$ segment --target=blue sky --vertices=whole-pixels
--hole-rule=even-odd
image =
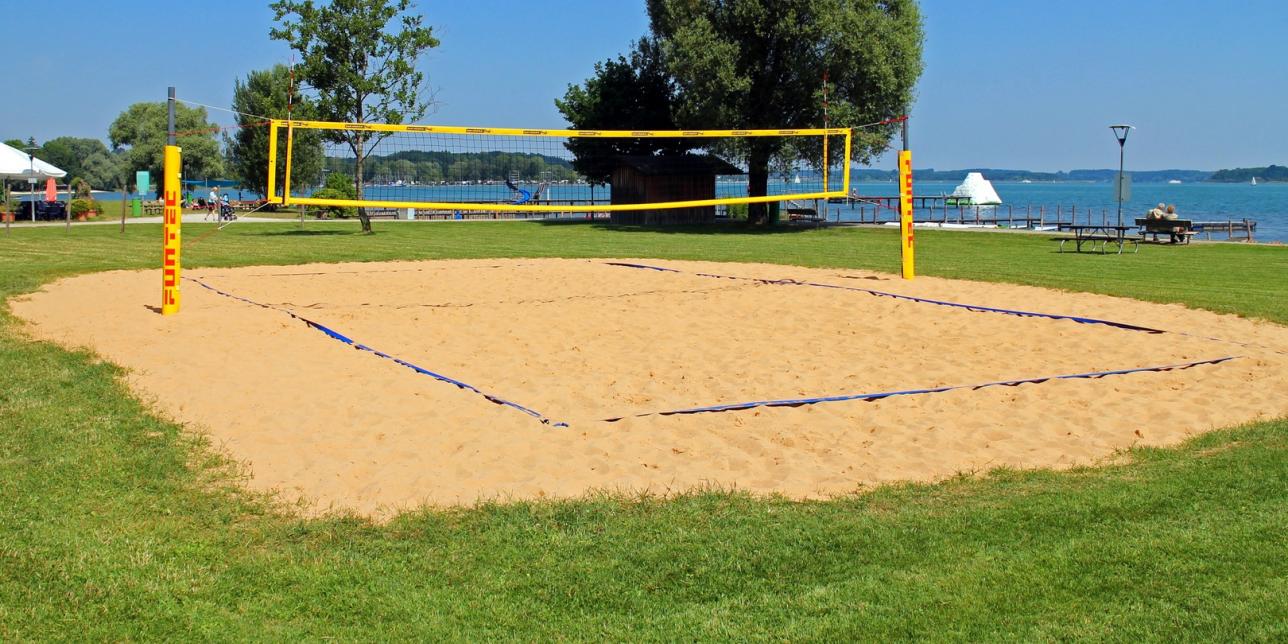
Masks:
[[[930,0],[921,3],[926,23],[925,68],[911,122],[916,167],[996,167],[1047,170],[1116,166],[1117,146],[1106,126],[1119,121],[1137,125],[1126,149],[1129,169],[1216,168],[1288,162],[1288,2],[1253,0],[1229,3],[1160,0],[1086,1],[1072,3]],[[132,102],[164,99],[166,86],[175,84],[181,97],[218,106],[229,105],[234,80],[250,70],[290,61],[290,50],[266,36],[273,19],[265,0],[187,1],[140,0],[113,2],[69,0],[45,17],[6,23],[7,83],[0,109],[0,138],[105,137],[110,122]],[[642,0],[475,0],[468,2],[421,0],[418,5],[443,43],[422,61],[439,104],[429,123],[553,128],[564,124],[552,100],[590,73],[594,62],[617,54],[648,28]],[[28,15],[35,4],[18,0],[0,0],[0,16]],[[228,115],[212,111],[216,121],[229,122]]]

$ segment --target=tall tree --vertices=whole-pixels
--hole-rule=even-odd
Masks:
[[[42,146],[37,156],[67,172],[69,180],[73,178],[81,178],[97,188],[120,188],[121,173],[118,167],[118,161],[103,142],[97,139],[64,136],[46,141]]]
[[[242,185],[261,194],[267,194],[269,137],[264,118],[283,119],[316,119],[316,107],[311,99],[297,95],[291,96],[293,82],[288,67],[279,64],[269,69],[249,72],[244,82],[235,80],[232,107],[237,113],[237,129],[234,135],[225,138],[232,173],[241,181]],[[291,186],[316,185],[321,181],[324,153],[321,133],[316,130],[301,130],[292,132],[291,161]],[[286,160],[283,142],[279,142],[277,160],[275,194],[283,194]]]
[[[163,175],[163,158],[168,126],[166,102],[133,104],[118,116],[109,127],[109,137],[113,147],[124,147],[123,156],[124,168],[127,173],[134,170],[149,170],[154,185],[158,185]],[[190,108],[181,103],[176,103],[176,115],[177,145],[182,148],[183,174],[185,178],[218,178],[224,173],[224,162],[215,133],[220,129],[208,122],[206,110],[202,107]]]
[[[594,75],[581,85],[570,85],[562,99],[556,99],[555,104],[573,129],[660,130],[678,129],[673,115],[676,98],[676,86],[666,70],[659,42],[650,38],[643,38],[634,44],[630,57],[620,56],[595,64]],[[678,154],[694,147],[690,139],[663,139],[653,138],[619,139],[574,138],[564,145],[574,154],[573,167],[593,184],[606,184],[619,156],[628,155]]]
[[[101,189],[125,189],[127,184],[126,170],[123,166],[123,159],[121,155],[103,151],[94,151],[82,163],[82,175],[91,185]]]
[[[667,71],[678,87],[674,116],[682,128],[776,129],[822,126],[822,80],[825,72],[829,77],[830,126],[837,127],[855,126],[906,114],[911,106],[916,82],[922,70],[922,21],[915,0],[646,0],[652,36],[659,42]],[[794,154],[779,139],[755,138],[740,146],[749,174],[749,195],[766,195],[770,164],[776,158]],[[885,150],[894,130],[856,130],[853,154],[861,162]],[[765,204],[751,204],[749,221],[764,221]]]
[[[355,123],[406,123],[422,118],[430,105],[425,94],[423,73],[417,70],[417,60],[423,53],[439,44],[433,36],[431,27],[423,25],[423,16],[410,13],[411,0],[332,0],[329,4],[318,6],[311,0],[278,0],[270,5],[280,26],[270,30],[271,38],[287,42],[302,57],[297,72],[316,94],[318,112],[322,119]],[[364,158],[389,134],[358,130],[326,131],[336,142],[347,144],[355,158],[355,191],[358,199],[362,199]],[[358,209],[362,230],[369,233],[372,227],[364,207]]]

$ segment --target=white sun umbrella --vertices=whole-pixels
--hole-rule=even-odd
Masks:
[[[67,172],[53,165],[32,156],[25,152],[4,144],[0,142],[0,181],[20,180],[28,180],[30,189],[34,195],[35,183],[40,179],[65,177]],[[34,206],[32,212],[32,219],[36,218]]]
[[[0,179],[11,180],[24,180],[28,178],[42,179],[47,178],[60,178],[65,177],[67,173],[63,170],[38,158],[34,159],[26,152],[14,148],[0,142]]]

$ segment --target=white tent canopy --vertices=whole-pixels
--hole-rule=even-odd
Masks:
[[[67,172],[40,159],[34,159],[27,153],[4,144],[0,142],[0,180],[22,180],[33,177],[37,179],[66,177]]]
[[[1002,201],[990,182],[978,172],[970,172],[962,183],[956,187],[951,197],[958,199],[969,199],[970,205],[999,205]]]

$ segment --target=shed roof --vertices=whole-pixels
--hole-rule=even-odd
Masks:
[[[687,154],[658,156],[644,155],[626,155],[618,157],[618,163],[622,166],[631,168],[645,175],[654,176],[695,175],[738,175],[745,174],[743,170],[723,160],[711,155],[700,155]]]

